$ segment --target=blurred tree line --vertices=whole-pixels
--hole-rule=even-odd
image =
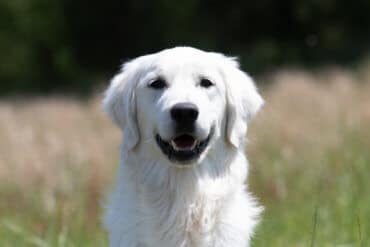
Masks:
[[[278,1],[274,0],[240,1],[193,0],[181,1],[160,0],[154,1],[132,0],[108,0],[104,1],[92,0],[1,0],[0,5],[0,94],[27,93],[46,93],[62,91],[82,92],[86,93],[98,83],[107,80],[118,69],[121,62],[139,55],[178,45],[189,45],[204,49],[217,51],[241,57],[243,67],[254,74],[282,65],[290,64],[313,65],[323,63],[350,63],[368,54],[370,46],[370,0],[343,1],[335,0],[300,0]]]

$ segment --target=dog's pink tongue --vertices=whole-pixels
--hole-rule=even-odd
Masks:
[[[188,135],[183,135],[174,139],[175,145],[176,143],[177,148],[184,149],[190,149],[194,148],[195,144],[195,139],[192,137]]]

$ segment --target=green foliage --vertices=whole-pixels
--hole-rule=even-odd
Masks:
[[[0,21],[1,25],[0,40],[0,51],[1,55],[0,70],[0,92],[31,91],[49,91],[62,86],[68,86],[68,81],[73,78],[74,72],[79,69],[74,63],[74,56],[68,45],[68,38],[66,35],[66,28],[62,2],[58,1],[36,0],[31,1],[19,0],[13,1],[2,1],[0,4]]]
[[[355,1],[314,0],[281,2],[270,0],[229,2],[225,1],[177,1],[161,0],[157,1],[111,0],[102,2],[95,0],[57,0],[53,1],[41,0],[14,0],[0,2],[0,94],[22,92],[53,92],[61,89],[85,92],[100,78],[108,78],[118,69],[119,63],[136,56],[176,45],[190,45],[205,49],[219,51],[232,55],[241,56],[243,65],[252,73],[260,72],[286,64],[313,64],[330,62],[339,63],[346,63],[354,61],[369,51],[370,32],[368,30],[370,2],[365,0]]]

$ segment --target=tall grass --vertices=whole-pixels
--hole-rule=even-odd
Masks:
[[[266,207],[262,222],[253,241],[253,246],[370,246],[370,180],[370,74],[333,69],[314,74],[301,71],[283,71],[265,78],[271,83],[261,91],[267,104],[249,128],[249,143],[247,151],[251,166],[249,178],[250,188]],[[106,246],[106,237],[99,223],[104,192],[108,190],[118,161],[118,148],[121,136],[119,130],[112,125],[101,111],[99,96],[84,102],[69,98],[42,98],[22,100],[4,100],[0,102],[0,246]]]

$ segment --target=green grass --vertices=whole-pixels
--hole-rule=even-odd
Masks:
[[[352,246],[361,247],[370,245],[370,239],[369,235],[370,229],[370,197],[366,196],[370,194],[370,181],[369,177],[370,161],[370,153],[366,144],[362,142],[361,137],[354,135],[346,138],[346,144],[326,151],[322,155],[322,159],[303,159],[298,166],[297,171],[279,175],[281,180],[286,184],[286,191],[284,195],[270,198],[266,194],[263,198],[263,203],[266,207],[262,223],[258,229],[253,246]],[[270,156],[270,160],[279,160],[279,157]]]
[[[23,246],[37,246],[41,247],[52,246],[106,246],[107,244],[105,233],[102,231],[100,223],[97,218],[98,213],[90,211],[95,209],[90,209],[88,203],[94,203],[97,207],[99,202],[87,202],[86,198],[81,199],[85,194],[80,191],[71,195],[67,198],[63,196],[56,196],[57,200],[55,203],[54,209],[50,212],[45,211],[44,198],[40,197],[41,192],[36,189],[31,189],[27,191],[28,195],[24,195],[24,191],[15,191],[8,188],[6,192],[2,191],[0,195],[3,201],[0,205],[0,246],[4,247]]]

